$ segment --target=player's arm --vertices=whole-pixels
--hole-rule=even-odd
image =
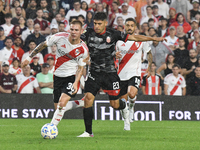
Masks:
[[[47,47],[47,42],[45,41],[41,43],[32,51],[32,52],[22,63],[22,67],[23,67],[29,64],[29,63],[36,54],[40,52]]]
[[[78,84],[82,75],[83,75],[84,66],[80,66],[79,64],[77,71],[76,72],[76,78],[74,83],[73,84],[74,89],[75,91],[71,94],[73,94],[77,93],[78,89]]]
[[[167,95],[168,95],[167,89],[168,91],[168,85],[166,84],[164,84],[164,94]]]
[[[131,36],[129,33],[128,38],[128,40],[137,41],[142,41],[140,42],[145,41],[158,41],[158,42],[162,41],[166,40],[165,41],[167,40],[163,37],[151,37],[140,35],[136,35],[132,34]]]
[[[186,94],[186,87],[183,87],[182,90],[182,96],[185,96]]]
[[[151,73],[150,75],[152,62],[153,61],[153,57],[151,52],[150,50],[147,54],[148,66],[147,73],[148,73],[146,78],[150,77]]]

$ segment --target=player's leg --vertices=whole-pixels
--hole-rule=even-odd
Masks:
[[[140,77],[138,76],[137,78],[136,76],[134,77],[129,80],[128,87],[128,93],[127,91],[128,95],[129,105],[129,110],[130,122],[133,122],[134,118],[134,110],[135,102],[137,98],[137,95],[139,87],[140,81]]]
[[[93,137],[92,126],[92,122],[94,115],[93,109],[92,105],[93,107],[93,101],[94,103],[95,96],[99,90],[100,88],[100,84],[98,79],[98,75],[95,73],[91,74],[90,74],[86,82],[85,83],[85,93],[86,91],[84,102],[83,116],[84,116],[85,131],[84,133],[78,136],[79,137]]]
[[[84,107],[84,103],[85,95],[81,100],[69,101],[68,102],[66,106],[64,108],[66,113],[66,111],[67,111],[81,107]]]

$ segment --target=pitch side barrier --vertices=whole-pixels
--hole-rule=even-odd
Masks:
[[[139,95],[136,102],[135,109],[135,120],[147,121],[164,120],[200,120],[200,98],[193,96],[163,96],[165,95],[159,96],[151,96]],[[0,118],[46,118],[51,119],[54,113],[53,96],[49,94],[0,94]],[[122,119],[119,111],[114,109],[110,107],[107,95],[97,95],[94,104],[94,120],[120,120]],[[66,112],[64,118],[67,119],[83,119],[82,107],[77,109]],[[84,95],[77,95],[75,99],[81,99]]]

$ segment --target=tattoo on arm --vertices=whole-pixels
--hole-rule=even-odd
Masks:
[[[151,52],[150,50],[147,54],[148,62],[148,70],[150,71],[153,59],[153,57]]]
[[[79,81],[83,73],[83,69],[84,67],[83,66],[79,66],[76,72],[76,77],[75,81]]]
[[[41,43],[32,51],[32,52],[29,57],[33,58],[36,54],[40,52],[47,47],[46,41],[45,41]]]

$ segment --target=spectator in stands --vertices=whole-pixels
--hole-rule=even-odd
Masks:
[[[19,6],[15,8],[16,14],[16,16],[12,18],[11,23],[15,25],[20,23],[17,22],[19,22],[19,18],[22,17],[23,17],[22,14],[22,8]]]
[[[124,32],[124,27],[122,25],[118,25],[117,27],[117,31]]]
[[[5,2],[2,0],[0,0],[0,25],[4,24],[5,22],[4,17],[6,13],[9,13],[9,9],[10,11],[9,7],[7,7],[5,6]]]
[[[12,16],[10,13],[6,13],[8,14],[5,14],[5,24],[2,25],[3,29],[4,27],[4,32],[5,36],[6,36],[10,35],[12,30],[14,26],[15,25],[11,24]]]
[[[14,46],[13,44],[11,48],[15,51],[17,52],[17,56],[21,62],[22,57],[24,53],[24,50],[21,48],[23,43],[22,39],[20,37],[16,37],[18,38],[15,38],[14,42]]]
[[[20,61],[18,57],[14,57],[16,58],[13,58],[12,65],[10,65],[9,72],[11,74],[12,74],[16,76],[18,74],[22,73],[22,69],[20,67]]]
[[[175,8],[177,13],[182,13],[183,15],[183,16],[187,17],[187,12],[188,12],[190,8],[189,7],[190,5],[188,0],[174,0],[173,4],[172,2],[170,6],[171,7]]]
[[[74,1],[72,0],[60,0],[59,3],[60,8],[64,8],[64,9],[66,13],[71,9],[73,9],[73,5]]]
[[[160,76],[161,75],[156,74],[156,65],[153,61],[151,67],[151,69],[150,74],[151,72],[151,76],[147,78],[147,74],[143,76],[142,83],[142,91],[143,95],[161,95],[162,93],[162,80]]]
[[[167,45],[171,50],[175,50],[178,46],[177,40],[179,39],[175,36],[176,34],[176,28],[174,26],[170,26],[169,29],[169,36],[166,36],[167,42],[166,41],[162,42]]]
[[[47,11],[50,13],[48,13],[51,19],[52,17],[53,19],[53,13],[51,7],[52,7],[51,2],[51,0],[49,1],[49,3],[50,1],[49,6],[47,2],[48,0],[40,0],[40,6],[39,7],[41,8],[43,12]]]
[[[173,65],[172,70],[173,73],[172,73],[168,75],[164,78],[164,91],[165,95],[177,95],[182,96],[186,95],[186,84],[185,80],[183,76],[179,74],[181,69],[181,68],[178,64],[174,64],[176,65]]]
[[[16,93],[17,87],[17,82],[15,76],[9,73],[9,63],[8,61],[4,61],[1,65],[2,69],[2,73],[0,75],[0,93]]]
[[[196,95],[196,96],[200,95],[200,66],[197,66],[194,71],[195,73],[195,75],[191,77],[187,80],[187,95]]]
[[[136,18],[137,17],[135,9],[133,6],[129,5],[130,0],[123,0],[123,2],[122,4],[121,2],[121,6],[119,7],[122,11],[122,5],[124,5],[123,3],[128,3],[126,4],[128,4],[128,11],[127,9],[128,13],[132,14],[132,17]]]
[[[50,56],[54,58],[54,60],[56,60],[56,56],[57,46],[55,44],[50,47],[51,51],[51,52],[45,55],[44,60],[45,64],[47,62],[47,58]]]
[[[200,57],[200,41],[197,45],[197,50],[196,48],[197,56],[199,59]],[[199,64],[200,66],[200,63]]]
[[[37,74],[41,72],[41,67],[39,63],[38,64],[39,58],[40,57],[36,56],[34,58],[33,56],[33,61],[31,64],[30,62],[31,74],[32,75],[36,77]]]
[[[79,15],[77,19],[78,20],[82,23],[82,27],[84,33],[85,29],[86,31],[87,25],[85,22],[85,19],[83,15]]]
[[[153,61],[156,63],[158,68],[163,64],[165,63],[166,55],[170,54],[168,53],[173,53],[168,47],[161,42],[153,41],[153,44],[151,45],[151,49],[153,57]],[[158,37],[158,35],[156,34],[154,35],[152,36],[154,37]]]
[[[167,35],[168,25],[167,27],[168,21],[166,18],[162,17],[160,18],[161,22],[161,26],[159,26],[158,31],[158,35],[161,37],[166,37]]]
[[[28,35],[32,34],[34,31],[34,27],[33,29],[34,23],[33,19],[28,19],[27,22],[27,29],[23,31],[22,32],[22,36],[21,37],[24,42],[25,42],[26,39]]]
[[[104,12],[104,7],[102,3],[97,3],[96,5],[96,9],[95,13],[100,12]]]
[[[153,27],[151,27],[148,29],[149,35],[150,36],[154,36],[152,35],[157,34],[157,30]],[[152,42],[153,41],[149,41],[147,42]],[[151,44],[152,44],[153,43],[151,43]]]
[[[14,25],[12,34],[9,36],[14,40],[18,37],[22,38],[21,37],[21,33],[22,35],[21,29],[19,25]]]
[[[146,10],[147,6],[153,7],[153,3],[152,5],[153,0],[146,0],[146,4],[145,5],[141,7],[141,13],[142,17],[147,16],[147,11]]]
[[[68,20],[69,23],[70,17],[72,17],[77,16],[81,14],[86,18],[86,11],[85,11],[80,8],[81,6],[81,4],[79,0],[74,0],[73,7],[75,8],[73,10],[69,10],[65,18]]]
[[[182,13],[178,13],[176,16],[176,22],[173,23],[169,26],[174,26],[176,28],[179,26],[183,26],[184,30],[184,33],[186,33],[191,30],[191,27],[189,23],[187,22],[186,21],[186,20],[183,14]]]
[[[193,34],[194,32],[194,40],[190,42],[187,48],[188,50],[192,49],[196,49],[197,47],[197,45],[200,41],[200,34],[198,29],[194,30]]]
[[[117,29],[118,26],[122,26],[123,28],[124,24],[124,20],[122,16],[117,16],[116,21],[117,24],[113,24],[113,28],[116,29]]]
[[[35,89],[37,93],[41,93],[38,82],[36,78],[34,76],[30,75],[30,66],[28,65],[22,68],[23,72],[22,74],[16,75],[16,77],[18,84],[18,88],[17,92],[21,94],[26,94],[24,93],[29,94],[27,93],[32,94],[34,93],[34,89]]]
[[[162,77],[160,78],[164,79],[162,75],[161,74],[162,71],[164,71],[164,77],[171,73],[172,73],[172,67],[175,63],[174,62],[175,58],[173,54],[169,53],[171,54],[168,54],[167,58],[166,63],[163,64],[158,68],[157,73]]]
[[[5,45],[4,42],[5,44],[4,40],[6,39],[6,36],[4,34],[4,28],[0,26],[0,50],[2,50]]]
[[[166,3],[162,1],[164,0],[159,0],[153,5],[157,5],[159,9],[158,10],[158,14],[164,17],[165,18],[169,18],[169,5]]]
[[[192,20],[191,23],[191,27],[192,29],[191,30],[187,32],[186,37],[187,39],[188,37],[188,41],[191,42],[193,39],[194,41],[194,30],[198,30],[199,28],[199,21],[197,20]]]
[[[12,59],[17,56],[17,52],[14,50],[12,48],[13,43],[12,38],[8,37],[6,37],[5,42],[5,46],[0,52],[0,64],[1,66],[2,62],[7,61],[9,62],[9,66],[12,62]]]
[[[152,14],[153,10],[152,12],[152,7],[151,6],[147,6],[146,8],[147,12],[147,16],[142,17],[140,21],[140,26],[145,22],[149,22],[147,21],[151,18],[154,19],[155,22],[154,25],[155,28],[158,28],[158,21],[156,17]]]
[[[153,14],[159,21],[161,17],[164,17],[158,13],[159,8],[157,7],[159,6],[156,5],[152,6]]]
[[[20,27],[21,31],[23,31],[27,29],[27,27],[25,25],[26,21],[24,17],[21,16],[19,19],[18,23]]]
[[[186,81],[192,76],[194,76],[194,70],[197,65],[198,67],[197,53],[195,49],[190,49],[189,52],[189,58],[184,64],[182,68],[182,72],[185,77]]]
[[[85,11],[89,10],[88,9],[88,3],[87,5],[86,1],[81,1],[81,9]]]
[[[186,33],[185,35],[184,30],[182,26],[178,26],[177,29],[176,36],[179,38],[184,38],[185,44],[186,49],[188,45],[189,44],[188,39],[186,36]]]
[[[176,9],[172,7],[169,9],[169,21],[168,25],[171,26],[171,24],[175,22],[176,20]]]
[[[136,11],[136,16],[137,14],[136,21],[139,22],[140,22],[141,17],[142,19],[141,11],[141,7],[145,6],[147,4],[146,0],[138,0],[135,4],[134,6]]]
[[[148,21],[148,25],[150,29],[152,27],[156,29],[158,29],[154,27],[154,23],[155,23],[154,19],[150,18]]]
[[[58,27],[58,25],[62,20],[61,14],[57,13],[59,14],[56,14],[54,19],[52,19],[51,25],[54,24],[52,25],[57,25]]]
[[[67,19],[65,18],[66,14],[65,13],[65,9],[61,8],[59,10],[59,14],[61,14],[61,22],[64,22],[65,24],[65,31],[69,25],[69,23]]]
[[[26,39],[25,41],[24,48],[23,48],[26,53],[27,51],[28,53],[29,49],[28,45],[29,47],[29,41],[33,39],[35,40],[36,44],[37,45],[46,40],[44,36],[40,34],[41,30],[40,29],[40,25],[39,24],[35,24],[34,27],[34,33],[30,34]],[[47,49],[45,49],[41,52],[43,56],[48,53]]]
[[[36,77],[38,81],[40,89],[41,89],[41,93],[47,93],[52,94],[53,92],[53,74],[48,72],[49,71],[49,67],[50,67],[48,63],[44,63],[42,66],[42,72],[37,74]]]
[[[87,11],[87,13],[85,23],[86,23],[88,27],[93,28],[94,26],[93,20],[94,14],[92,11]],[[111,22],[110,27],[112,24]]]
[[[55,60],[53,56],[48,56],[47,58],[47,62],[49,65],[49,71],[48,72],[53,74],[54,73],[55,65]]]
[[[143,35],[148,36],[149,34],[148,29],[149,31],[149,27],[147,22],[144,22],[141,27],[141,31],[140,34]]]
[[[55,17],[55,15],[59,12],[59,8],[58,3],[56,0],[52,0],[51,3],[51,8],[52,16]]]
[[[189,10],[187,13],[187,19],[190,24],[192,22],[190,21],[195,19],[195,15],[199,12],[199,0],[192,0],[193,8],[194,9]]]
[[[116,17],[116,14],[121,12],[120,11],[118,7],[118,3],[117,2],[112,2],[112,10],[111,13],[109,15],[108,19],[109,21],[108,21],[108,25],[111,27],[113,26],[113,23]],[[92,14],[93,17],[93,14]],[[87,14],[89,14],[87,13]],[[86,18],[88,18],[86,17]],[[92,12],[91,12],[92,13]],[[86,20],[87,20],[87,19]]]
[[[65,23],[64,22],[60,22],[58,28],[60,33],[61,32],[65,32]]]
[[[187,60],[189,59],[189,52],[185,47],[185,41],[183,37],[182,37],[180,38],[179,38],[178,42],[179,46],[178,48],[174,50],[175,62],[177,64],[181,66],[181,69],[186,61]]]
[[[50,38],[50,37],[58,32],[58,25],[56,24],[52,24],[50,25],[51,33],[51,34],[46,37],[46,39]],[[48,52],[46,55],[50,53],[51,53],[51,49],[52,48],[48,47],[47,46]]]
[[[43,14],[43,10],[41,8],[37,9],[37,13],[36,11],[37,16],[34,20],[34,24],[39,24],[40,25],[40,29],[41,29],[40,33],[44,35],[46,34],[50,34],[50,31],[47,20],[45,20],[42,18]]]
[[[17,8],[22,6],[20,6],[20,1],[18,0],[14,0],[12,7],[10,10],[12,15],[12,19],[13,18],[18,16],[17,12]],[[21,9],[21,13],[24,18],[26,18],[26,13],[24,9],[22,7]]]
[[[35,19],[37,15],[36,14],[37,10],[36,6],[37,6],[36,0],[30,0],[29,4],[29,8],[26,9],[26,18],[29,19],[30,18],[31,19]]]
[[[23,54],[25,55],[22,56],[22,60],[21,61],[25,60],[29,55],[35,48],[37,45],[36,46],[36,42],[33,37],[32,39],[30,39],[28,44],[29,48],[29,51]],[[43,56],[41,53],[39,53],[35,55],[37,56],[35,57],[39,57],[39,64],[43,64],[44,63]],[[31,64],[33,62],[33,58],[30,62]]]

